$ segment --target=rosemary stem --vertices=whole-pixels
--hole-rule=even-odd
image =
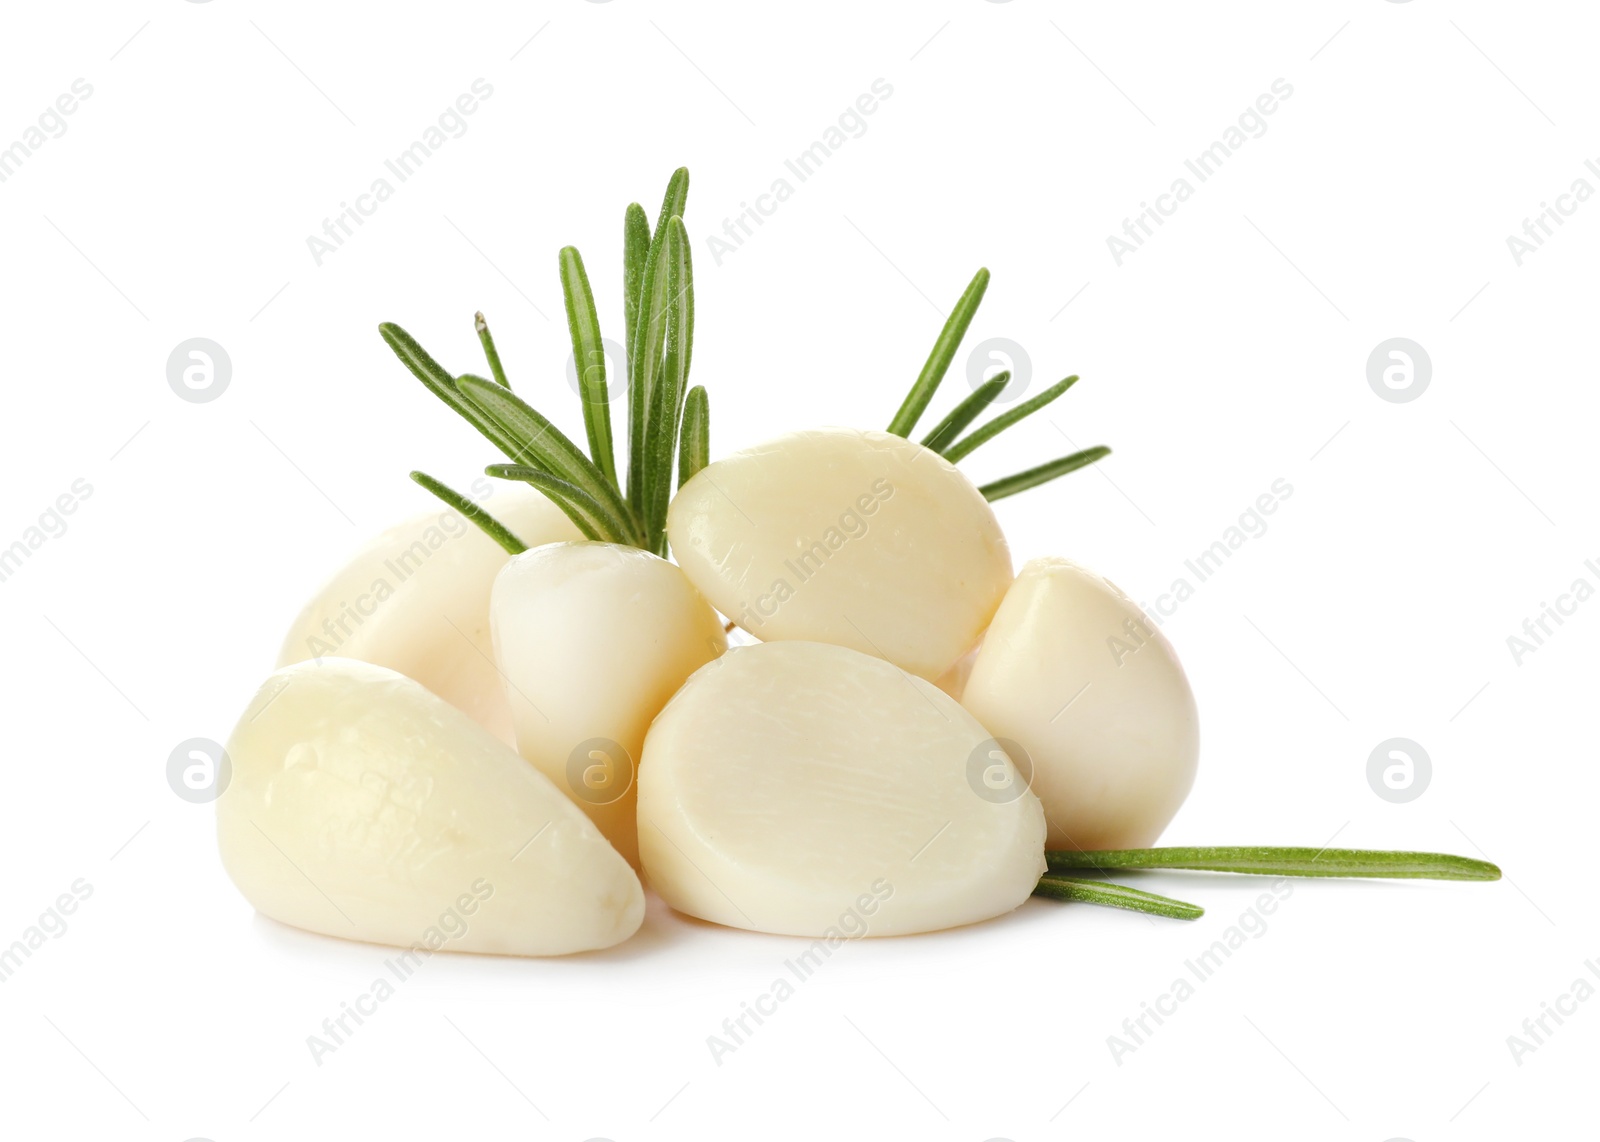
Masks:
[[[1227,872],[1243,874],[1312,877],[1386,878],[1486,881],[1499,880],[1500,868],[1486,861],[1443,853],[1298,847],[1212,846],[1089,851],[1052,851],[1045,853],[1050,870],[1168,869]]]
[[[922,370],[887,429],[891,433],[908,438],[943,378],[987,288],[990,276],[987,268],[979,268],[949,316]]]
[[[494,379],[498,383],[507,388],[511,388],[502,365],[493,337],[482,311],[475,313],[474,325]]]
[[[1110,448],[1103,446],[1095,446],[981,486],[978,490],[991,502],[1026,490],[1087,466],[1110,454]]]
[[[426,489],[478,527],[511,555],[517,555],[528,549],[509,528],[473,501],[424,472],[414,471],[409,474],[411,479]]]
[[[1196,905],[1122,885],[1100,880],[1071,878],[1047,871],[1032,894],[1057,900],[1087,903],[1184,920],[1196,920],[1204,914],[1204,909]]]

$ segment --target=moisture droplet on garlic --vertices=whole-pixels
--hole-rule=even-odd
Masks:
[[[808,937],[864,923],[867,935],[896,935],[954,927],[1007,913],[1028,898],[1045,869],[1043,809],[978,722],[936,687],[877,658],[838,646],[789,640],[736,648],[696,673],[657,718],[645,743],[638,804],[640,851],[648,882],[673,909],[728,926]]]
[[[577,542],[547,545],[511,558],[494,582],[491,620],[497,657],[514,717],[518,751],[575,801],[630,862],[638,863],[635,829],[636,774],[650,721],[694,671],[726,650],[726,636],[719,618],[677,566],[640,549],[608,543]]]
[[[632,936],[642,922],[645,901],[637,876],[582,812],[534,768],[468,716],[405,676],[367,662],[332,658],[282,668],[265,682],[242,717],[227,746],[233,776],[218,801],[218,839],[224,866],[237,887],[258,911],[281,922],[328,935],[405,947],[426,943],[449,913],[444,950],[523,955],[554,955],[608,947]]]
[[[494,662],[489,626],[489,596],[494,579],[509,557],[501,547],[452,509],[433,510],[393,527],[369,542],[316,593],[287,632],[277,666],[330,656],[358,659],[384,666],[415,679],[507,741],[512,741],[511,715]],[[529,546],[581,537],[573,523],[544,496],[519,485],[497,485],[490,507]]]
[[[1116,849],[1152,846],[1182,804],[1194,781],[1199,751],[1198,714],[1187,678],[1169,642],[1133,602],[1108,581],[1063,558],[1031,560],[1021,571],[986,634],[963,693],[962,704],[998,738],[1019,743],[1032,766],[1032,787],[1044,803],[1051,849]]]
[[[832,428],[798,432],[712,463],[683,486],[671,503],[668,528],[673,555],[707,599],[740,626],[764,641],[803,640],[832,643],[879,656],[927,680],[937,679],[975,644],[1013,578],[1009,551],[994,514],[978,490],[951,463],[927,448],[889,433]]]

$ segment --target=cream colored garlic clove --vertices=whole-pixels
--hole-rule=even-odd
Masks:
[[[261,687],[228,741],[232,778],[218,800],[218,841],[226,872],[257,911],[284,923],[329,935],[405,947],[517,955],[554,955],[608,947],[628,938],[641,925],[645,902],[637,876],[582,812],[536,770],[468,716],[404,675],[370,663],[328,657],[280,669]]]
[[[794,433],[711,464],[683,486],[670,505],[668,526],[673,555],[708,600],[742,627],[765,641],[808,640],[846,646],[887,660],[925,679],[937,679],[976,643],[1013,578],[1009,550],[990,506],[965,476],[938,454],[893,434],[831,428]]]
[[[1044,869],[1044,813],[985,728],[934,686],[874,657],[831,644],[785,641],[738,647],[696,673],[657,718],[645,744],[638,809],[641,859],[650,885],[676,910],[729,926],[793,935],[899,935],[962,925],[1006,913],[1028,899]]]
[[[1198,713],[1187,678],[1169,642],[1134,603],[1110,582],[1064,559],[1035,559],[1023,567],[987,632],[962,696],[963,705],[998,738],[1018,742],[1032,767],[1032,787],[1044,802],[1051,848],[1087,850],[1152,846],[1185,800],[1195,777],[1199,751]]]
[[[278,658],[278,666],[329,656],[361,659],[411,676],[507,741],[512,741],[511,714],[493,658],[489,624],[489,595],[495,577],[510,557],[501,547],[456,512],[441,506],[383,532],[363,547],[312,598],[289,629]],[[581,537],[573,523],[545,497],[522,485],[499,484],[485,506],[529,546]]]
[[[518,751],[586,811],[609,840],[630,862],[637,863],[635,815],[637,772],[647,731],[653,718],[694,671],[727,649],[722,622],[676,565],[635,547],[580,541],[537,547],[510,560],[496,579],[492,597],[492,622],[496,654],[514,717]]]

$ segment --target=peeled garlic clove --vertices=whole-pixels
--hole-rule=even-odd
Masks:
[[[537,547],[510,560],[496,579],[492,597],[492,625],[497,657],[514,717],[518,751],[579,805],[623,856],[637,864],[635,811],[637,769],[649,723],[692,672],[727,649],[722,622],[676,565],[635,547],[578,541]]]
[[[1062,558],[1032,560],[1022,569],[989,628],[963,694],[963,704],[1000,740],[1018,743],[1032,771],[1032,787],[1044,802],[1051,848],[1084,850],[1145,847],[1154,843],[1188,795],[1195,776],[1199,750],[1198,714],[1187,678],[1170,644],[1136,605],[1110,582]]]
[[[278,666],[329,656],[360,659],[398,671],[417,680],[509,742],[512,738],[510,712],[493,658],[489,626],[489,595],[495,577],[509,558],[505,550],[452,509],[440,507],[390,529],[367,544],[320,589],[291,626],[278,657]],[[499,486],[485,506],[529,546],[581,537],[573,523],[542,495],[519,485]]]
[[[761,640],[810,640],[845,646],[885,659],[925,679],[937,679],[977,641],[1013,578],[1008,548],[990,506],[964,475],[935,452],[893,434],[834,428],[795,433],[711,464],[684,485],[669,507],[671,549],[684,571],[714,606]]]
[[[638,809],[641,858],[650,884],[673,909],[733,927],[802,936],[896,935],[957,926],[1003,914],[1027,900],[1045,869],[1043,810],[984,727],[935,687],[882,660],[839,646],[793,641],[738,647],[696,673],[657,718],[645,744]]]
[[[645,903],[637,876],[581,812],[544,777],[468,716],[402,674],[364,662],[330,658],[282,668],[260,688],[227,744],[232,778],[218,800],[218,843],[228,876],[257,910],[281,922],[324,934],[404,947],[521,955],[554,955],[608,947],[628,938],[641,925]]]

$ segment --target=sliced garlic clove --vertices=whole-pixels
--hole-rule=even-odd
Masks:
[[[554,955],[608,947],[628,938],[641,925],[645,902],[638,878],[581,811],[530,765],[466,715],[402,674],[364,662],[331,658],[287,667],[272,675],[257,693],[227,744],[232,777],[218,800],[218,838],[224,867],[255,909],[281,922],[324,934],[403,947],[518,955]]]
[[[1020,744],[1019,765],[1032,767],[1032,786],[1043,801],[1049,827],[1049,848],[1088,850],[1145,847],[1154,843],[1184,801],[1194,781],[1199,751],[1198,712],[1187,678],[1169,642],[1133,602],[1110,582],[1065,559],[1037,559],[1024,566],[990,626],[963,693],[962,704],[1000,739]]]
[[[595,542],[551,544],[525,552],[507,563],[493,586],[492,619],[496,653],[515,720],[518,750],[587,813],[628,861],[636,863],[636,773],[649,723],[694,671],[727,649],[722,622],[677,566],[638,548]]]
[[[898,935],[957,926],[1003,914],[1027,900],[1045,869],[1043,810],[984,727],[935,687],[879,659],[834,645],[789,641],[738,647],[696,673],[657,718],[645,744],[638,803],[641,857],[650,885],[675,909],[716,923],[767,932],[808,936]]]
[[[318,591],[291,626],[279,655],[277,666],[330,656],[358,659],[385,666],[415,679],[507,741],[513,740],[510,710],[493,659],[489,622],[489,596],[494,579],[509,557],[502,548],[454,510],[441,506],[388,530],[368,543]],[[529,546],[581,537],[573,523],[543,495],[520,485],[499,485],[485,506]]]
[[[795,433],[712,463],[683,486],[669,506],[669,533],[673,555],[708,600],[739,625],[765,641],[810,640],[845,646],[883,658],[930,681],[942,675],[977,641],[1012,580],[1010,554],[996,518],[981,494],[955,467],[930,449],[891,434],[835,428]]]

